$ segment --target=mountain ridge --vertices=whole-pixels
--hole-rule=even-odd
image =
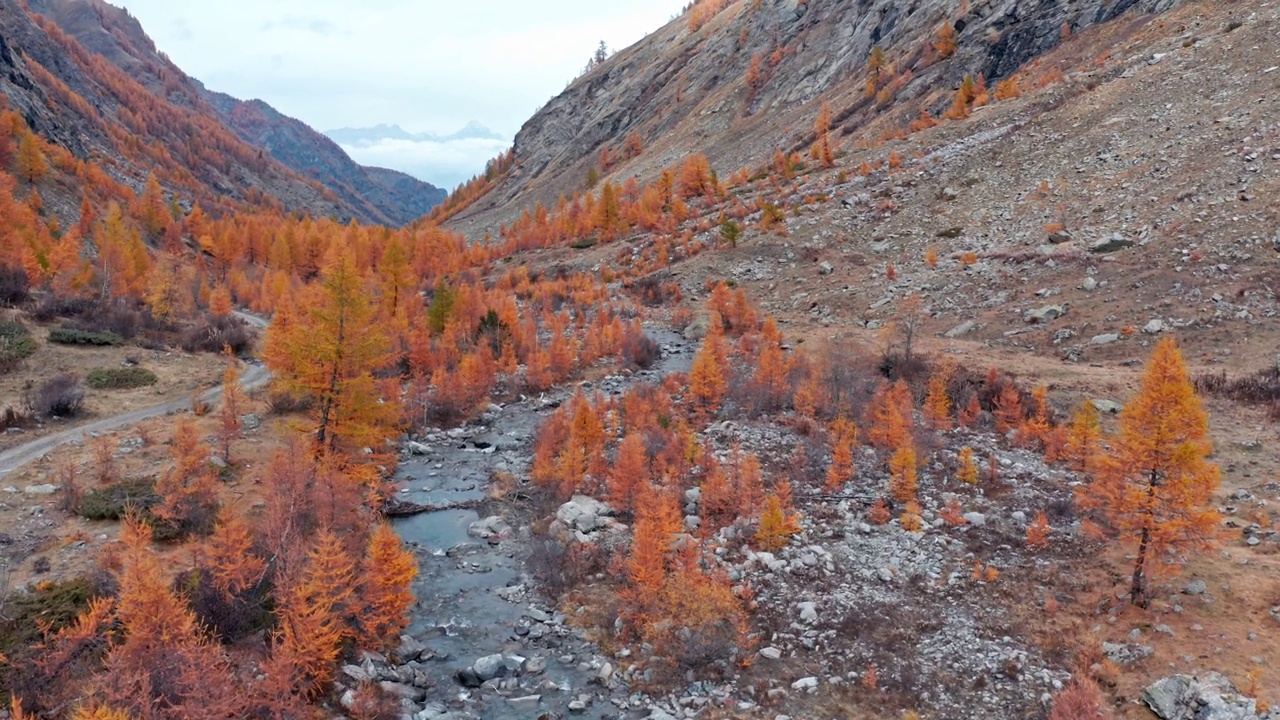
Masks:
[[[417,142],[447,142],[470,139],[507,140],[504,136],[473,120],[457,131],[446,135],[424,132],[415,133],[404,130],[399,124],[380,124],[369,127],[347,127],[327,130],[322,133],[340,145],[351,145],[372,144],[382,140],[401,140]]]
[[[371,177],[368,169],[357,164],[336,144],[300,121],[283,115],[261,100],[244,101],[210,90],[177,67],[155,45],[136,18],[123,9],[98,0],[32,0],[29,11],[45,17],[89,52],[105,59],[164,102],[190,113],[210,116],[251,147],[267,152],[270,157],[291,171],[323,188],[319,195],[332,194],[333,209],[313,204],[304,206],[316,213],[396,226],[412,222],[444,198],[445,191],[406,175],[393,181],[397,191],[389,192],[386,172],[377,172],[378,180]],[[285,206],[297,206],[285,192]],[[8,13],[22,12],[15,6],[5,7]],[[223,182],[219,193],[231,187]]]

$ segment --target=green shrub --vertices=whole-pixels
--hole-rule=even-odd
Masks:
[[[62,344],[105,346],[122,346],[125,342],[124,338],[113,332],[93,332],[70,327],[62,326],[51,330],[48,337],[49,341]]]
[[[80,503],[79,514],[83,517],[93,520],[121,520],[130,508],[143,513],[161,501],[154,489],[154,481],[149,479],[132,479],[113,484],[103,488],[91,490],[85,493]]]
[[[53,630],[61,629],[73,622],[88,606],[91,600],[98,595],[88,580],[82,577],[43,585],[33,592],[12,594],[9,598],[0,621],[0,652],[13,653],[30,644],[43,638],[40,629],[41,623],[49,623]]]
[[[7,372],[15,368],[19,362],[35,353],[38,348],[35,340],[21,323],[13,322],[0,322],[0,373]]]
[[[92,370],[86,377],[86,381],[89,386],[98,389],[130,389],[153,385],[157,383],[158,379],[154,372],[140,367],[125,367],[123,368],[100,368]]]

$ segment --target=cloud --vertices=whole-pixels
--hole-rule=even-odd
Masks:
[[[508,149],[510,145],[509,141],[473,138],[445,142],[384,139],[374,144],[342,145],[343,150],[360,164],[397,169],[449,191],[483,170],[486,162]]]
[[[337,33],[338,29],[335,24],[323,18],[294,15],[288,15],[283,17],[270,20],[262,24],[261,30],[265,32],[280,30],[308,32],[316,35],[329,36]]]

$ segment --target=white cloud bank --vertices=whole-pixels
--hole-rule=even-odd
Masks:
[[[396,169],[407,173],[419,179],[450,191],[483,170],[486,162],[510,147],[510,141],[472,138],[442,142],[395,139],[384,139],[376,142],[340,146],[359,164]]]

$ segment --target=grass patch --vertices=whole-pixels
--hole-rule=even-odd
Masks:
[[[128,480],[97,489],[90,490],[84,494],[79,507],[79,515],[91,520],[121,520],[130,508],[144,513],[160,502],[160,497],[155,493],[153,480],[144,478]]]
[[[0,625],[0,652],[11,656],[22,648],[42,639],[40,623],[50,623],[53,630],[61,629],[75,620],[98,594],[88,579],[78,578],[70,580],[42,584],[32,593],[13,593],[6,602]]]
[[[36,352],[37,344],[25,326],[17,322],[0,322],[0,373],[8,372],[16,368],[19,363]]]
[[[126,343],[123,337],[113,332],[93,332],[65,326],[51,329],[48,337],[49,341],[61,344],[76,345],[107,346],[122,346]]]
[[[156,384],[158,379],[154,372],[140,367],[127,367],[123,368],[100,368],[92,370],[86,377],[87,384],[96,389],[130,389],[148,386]]]

